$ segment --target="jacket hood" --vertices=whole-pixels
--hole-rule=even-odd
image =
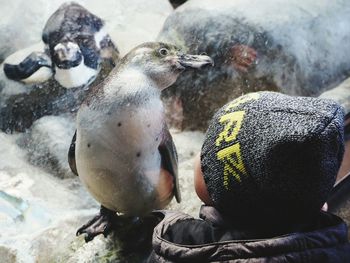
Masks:
[[[265,239],[254,239],[232,240],[207,243],[196,243],[196,235],[193,236],[194,243],[190,244],[179,242],[172,242],[175,241],[166,234],[170,232],[175,224],[186,221],[193,223],[199,220],[179,212],[166,212],[162,221],[154,230],[153,238],[154,262],[243,262],[263,262],[272,260],[278,262],[350,262],[350,247],[347,236],[347,225],[338,217],[329,213],[320,212],[321,227],[313,231],[296,233]],[[216,209],[209,207],[204,207],[201,211],[202,216],[206,217],[206,220],[216,220]],[[174,232],[171,236],[177,235]]]

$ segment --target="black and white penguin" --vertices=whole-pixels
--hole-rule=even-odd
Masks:
[[[44,67],[50,68],[55,79],[62,87],[69,88],[86,86],[92,82],[99,73],[101,60],[109,59],[112,63],[119,53],[112,41],[110,37],[105,30],[103,21],[98,17],[77,3],[72,2],[61,5],[51,16],[48,20],[43,30],[42,39],[45,45],[45,52],[34,52],[27,56],[20,64],[14,64],[4,63],[4,71],[6,76],[10,79],[27,83],[32,83],[37,81],[35,74]],[[41,83],[47,79],[40,81]]]
[[[160,97],[161,91],[174,83],[181,72],[188,68],[201,68],[207,65],[213,65],[212,59],[205,55],[185,55],[175,46],[158,42],[141,44],[128,53],[100,86],[92,90],[79,109],[77,117],[77,129],[68,156],[72,171],[78,174],[82,182],[95,199],[102,205],[100,212],[96,217],[78,230],[77,234],[87,233],[85,240],[89,241],[102,232],[105,236],[110,230],[111,218],[116,216],[116,212],[127,217],[141,217],[146,215],[154,209],[162,209],[170,202],[173,196],[180,202],[180,196],[177,173],[177,156],[174,143],[165,122],[164,110]]]

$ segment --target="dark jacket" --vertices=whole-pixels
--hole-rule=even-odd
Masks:
[[[253,238],[254,233],[247,231],[240,231],[230,227],[220,214],[215,208],[207,206],[202,206],[200,214],[201,219],[196,219],[183,213],[166,211],[163,215],[164,219],[154,228],[153,239],[153,251],[148,262],[258,262],[346,262],[350,262],[350,246],[347,236],[347,225],[338,217],[329,213],[321,212],[317,221],[309,231],[299,232],[268,238]]]

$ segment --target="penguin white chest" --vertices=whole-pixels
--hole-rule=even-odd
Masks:
[[[161,166],[161,158],[158,147],[162,139],[162,133],[164,122],[163,108],[161,102],[158,98],[136,106],[127,103],[121,107],[111,107],[103,113],[86,108],[79,111],[76,155],[77,165],[79,176],[90,192],[98,201],[109,209],[128,214],[141,214],[156,207],[157,197],[156,187],[160,178]]]
[[[61,69],[57,67],[55,69],[55,76],[56,81],[60,83],[63,87],[68,88],[72,88],[81,86],[85,86],[92,82],[96,77],[99,71],[99,70],[94,69],[86,66],[83,60],[78,66],[67,69]]]

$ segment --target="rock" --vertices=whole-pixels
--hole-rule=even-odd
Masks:
[[[349,116],[350,114],[350,78],[348,78],[338,86],[323,93],[318,97],[322,98],[331,99],[336,101],[338,103],[343,106],[345,113],[345,115]]]
[[[162,30],[158,36],[158,40],[169,42],[182,47],[186,53],[206,53],[214,59],[215,67],[199,72],[186,72],[180,76],[175,84],[164,92],[165,100],[183,107],[183,128],[190,129],[206,129],[208,121],[216,110],[228,101],[244,93],[262,90],[280,91],[287,94],[294,95],[316,96],[340,82],[350,75],[350,58],[342,53],[350,43],[350,21],[345,18],[350,11],[350,4],[341,0],[332,3],[324,1],[320,2],[295,0],[286,2],[282,0],[270,0],[262,2],[257,0],[249,1],[239,0],[235,1],[223,0],[216,1],[204,0],[191,0],[176,9],[167,19]]]
[[[3,262],[10,263],[15,263],[17,262],[16,257],[16,255],[14,251],[5,247],[1,246],[0,247],[0,257]]]
[[[42,29],[50,14],[47,10],[49,3],[45,3],[45,1],[34,1],[30,3],[22,0],[17,0],[3,6],[0,12],[2,18],[0,22],[0,37],[2,40],[0,46],[0,60],[1,62],[8,56],[16,51],[27,47],[39,42],[41,38]]]
[[[350,199],[349,197],[346,201],[345,199],[343,204],[333,211],[330,211],[333,213],[337,215],[343,219],[346,223],[349,228],[350,226],[350,209],[349,211],[350,203]],[[348,234],[348,238],[350,239],[350,231]]]
[[[67,117],[61,116],[45,116],[34,122],[30,130],[25,134],[22,137],[18,142],[21,146],[26,148],[28,152],[28,159],[32,164],[42,168],[48,172],[61,178],[72,177],[76,177],[71,171],[67,160],[67,154],[69,149],[70,143],[75,131],[75,123],[73,118],[68,116]]]
[[[337,181],[333,190],[329,197],[327,202],[329,209],[330,212],[335,214],[342,218],[350,228],[350,208],[349,210],[350,204],[350,171],[348,170],[346,175],[344,177]],[[348,235],[350,239],[350,231]]]
[[[75,236],[76,226],[80,224],[84,221],[88,220],[87,216],[80,212],[75,214],[75,217],[71,214],[62,220],[51,226],[33,238],[31,242],[31,250],[33,251],[34,257],[36,262],[95,262],[103,258],[115,259],[117,256],[117,250],[112,239],[104,239],[102,236],[98,238],[92,244],[86,244],[84,240]]]

